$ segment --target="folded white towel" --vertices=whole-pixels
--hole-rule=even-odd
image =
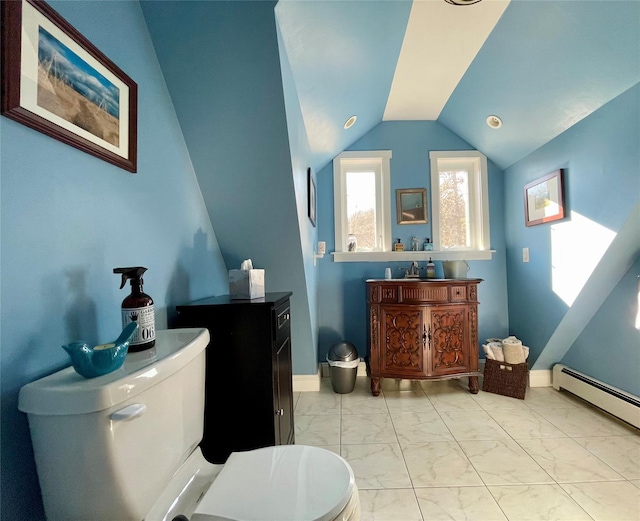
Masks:
[[[524,350],[521,345],[513,344],[503,344],[504,362],[511,364],[521,364],[525,362]]]
[[[501,343],[496,342],[491,342],[482,346],[487,358],[493,360],[504,362],[504,356]]]
[[[522,346],[522,341],[518,339],[514,336],[510,336],[502,340],[502,344],[505,345],[513,345]]]
[[[494,355],[494,358],[496,361],[503,362],[505,361],[504,355],[503,348],[502,346],[492,346],[491,348]]]

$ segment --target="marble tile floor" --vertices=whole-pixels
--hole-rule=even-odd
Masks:
[[[525,401],[482,391],[475,395],[468,393],[466,379],[431,382],[383,380],[381,396],[371,396],[368,377],[358,377],[354,391],[344,395],[333,393],[329,378],[323,378],[320,392],[295,393],[295,443],[323,447],[338,453],[348,461],[353,469],[360,495],[363,521],[425,521],[448,520],[498,521],[640,521],[640,431],[602,412],[570,394],[549,388],[528,388]]]

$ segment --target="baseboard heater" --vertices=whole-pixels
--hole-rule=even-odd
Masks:
[[[553,377],[552,384],[555,390],[564,389],[635,427],[640,429],[640,399],[633,395],[570,368],[562,364],[555,364],[553,368]]]

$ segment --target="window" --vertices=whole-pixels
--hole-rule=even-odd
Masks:
[[[432,229],[434,250],[489,250],[490,246],[487,165],[487,157],[476,151],[430,151],[431,177]]]
[[[357,152],[343,152],[334,159],[334,201],[335,223],[335,252],[382,252],[391,250],[390,237],[390,191],[389,172],[391,151],[359,151]]]

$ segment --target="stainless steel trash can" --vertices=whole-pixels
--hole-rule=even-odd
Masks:
[[[343,341],[333,345],[330,349],[327,355],[327,359],[332,387],[335,393],[344,394],[350,393],[354,390],[357,373],[357,369],[359,364],[359,359],[356,347],[350,342]]]

